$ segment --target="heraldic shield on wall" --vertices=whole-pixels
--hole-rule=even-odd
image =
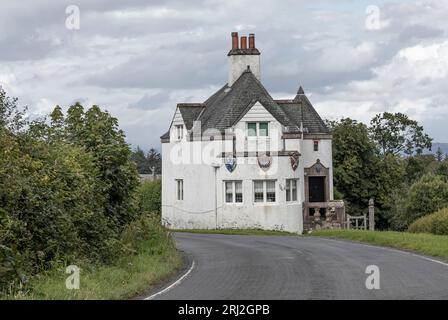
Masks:
[[[237,159],[234,157],[226,157],[225,160],[225,166],[230,173],[231,173],[235,170],[237,163]]]
[[[293,152],[289,154],[291,155],[290,156],[291,166],[294,172],[296,170],[299,164],[299,162],[300,154],[297,152]]]

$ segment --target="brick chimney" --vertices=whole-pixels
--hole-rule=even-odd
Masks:
[[[229,66],[228,85],[232,86],[235,81],[240,77],[243,72],[249,69],[255,76],[260,81],[260,53],[255,46],[255,36],[253,33],[249,34],[249,41],[248,41],[247,36],[242,36],[240,42],[241,46],[238,47],[239,43],[238,34],[236,31],[231,33],[232,42],[232,46],[230,52],[228,53],[229,61]],[[247,44],[249,43],[249,47]]]

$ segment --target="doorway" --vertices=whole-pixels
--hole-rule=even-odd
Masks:
[[[309,181],[309,202],[325,202],[325,177],[323,176],[316,176],[314,177],[308,177]]]

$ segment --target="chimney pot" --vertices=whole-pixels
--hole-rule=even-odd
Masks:
[[[242,36],[241,39],[241,49],[247,49],[247,38],[246,36]]]
[[[255,34],[251,33],[250,35],[249,33],[249,48],[251,49],[255,49]]]
[[[231,33],[232,41],[232,50],[237,49],[238,49],[238,32],[233,32]]]

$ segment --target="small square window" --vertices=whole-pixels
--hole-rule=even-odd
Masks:
[[[247,124],[248,132],[248,136],[257,136],[257,123],[249,123]]]
[[[259,135],[261,136],[265,136],[266,138],[269,134],[268,133],[268,123],[266,122],[260,122],[259,125]]]

